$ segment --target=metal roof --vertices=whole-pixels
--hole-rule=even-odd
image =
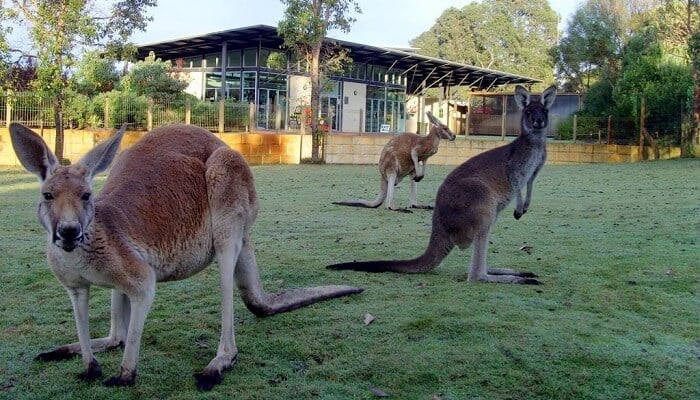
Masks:
[[[326,37],[326,41],[334,42],[350,51],[350,55],[354,61],[389,67],[389,73],[393,67],[404,71],[408,94],[418,94],[429,88],[448,86],[467,86],[477,90],[487,90],[494,87],[510,84],[534,84],[542,81],[527,77],[426,56],[407,50],[366,45]],[[280,48],[283,42],[275,27],[264,25],[257,25],[154,43],[138,45],[138,57],[143,58],[153,51],[158,58],[166,59],[182,58],[221,51],[222,43],[227,42],[229,48],[257,47]]]

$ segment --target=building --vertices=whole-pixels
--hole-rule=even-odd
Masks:
[[[257,129],[286,130],[297,130],[310,119],[310,84],[305,63],[281,48],[283,42],[275,27],[263,25],[253,26],[138,46],[138,57],[143,58],[152,52],[159,58],[171,61],[189,80],[188,92],[202,99],[218,100],[227,99],[250,103],[254,112]],[[348,51],[353,63],[341,73],[331,76],[322,89],[319,117],[323,128],[329,131],[358,132],[416,132],[424,122],[422,97],[427,89],[466,86],[476,91],[483,91],[498,86],[512,84],[530,84],[540,82],[535,79],[420,55],[408,49],[378,47],[327,38],[327,42],[340,46]]]

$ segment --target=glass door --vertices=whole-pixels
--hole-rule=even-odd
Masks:
[[[287,98],[286,91],[275,89],[267,89],[263,88],[259,90],[259,101],[257,117],[258,121],[258,127],[262,129],[269,129],[280,130],[285,128],[286,118],[286,104]]]
[[[336,131],[340,128],[338,127],[339,107],[339,102],[337,97],[321,96],[320,107],[321,105],[320,116],[321,120],[323,121],[322,128],[327,131],[331,130]]]

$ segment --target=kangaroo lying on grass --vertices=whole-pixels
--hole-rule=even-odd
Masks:
[[[521,86],[516,86],[515,99],[522,112],[519,137],[509,144],[481,153],[462,164],[449,174],[438,189],[432,221],[432,232],[427,248],[422,256],[409,260],[354,262],[329,265],[329,269],[346,269],[373,272],[390,271],[408,273],[420,273],[435,269],[455,245],[464,250],[473,242],[473,253],[468,279],[472,281],[529,284],[540,284],[533,273],[501,268],[488,268],[486,261],[489,234],[498,214],[515,196],[516,202],[514,216],[517,220],[527,211],[530,204],[533,182],[544,163],[546,156],[545,138],[549,111],[555,99],[556,89],[553,85],[544,91],[539,100],[533,100],[529,92]],[[521,190],[526,186],[526,196],[523,202]]]
[[[427,111],[428,118],[431,124],[431,128],[427,136],[421,136],[411,133],[405,133],[391,139],[382,150],[379,161],[379,169],[381,177],[379,195],[374,201],[370,201],[358,199],[333,202],[333,204],[362,207],[374,208],[378,207],[384,202],[387,209],[408,212],[411,210],[393,207],[394,187],[406,176],[411,176],[410,208],[433,209],[430,205],[421,204],[417,203],[417,183],[424,177],[427,159],[437,153],[440,139],[455,140],[455,135],[431,113]]]
[[[86,370],[78,376],[85,381],[101,378],[101,368],[92,353],[125,346],[120,374],[106,381],[107,386],[134,385],[140,345],[145,320],[154,299],[156,282],[185,279],[203,270],[215,259],[219,264],[222,306],[220,342],[215,357],[202,372],[195,375],[197,388],[207,390],[222,381],[222,371],[234,365],[238,352],[235,342],[233,318],[233,286],[235,282],[246,307],[256,315],[265,316],[292,310],[322,300],[361,292],[363,289],[348,286],[322,286],[296,289],[277,294],[266,292],[262,287],[249,232],[257,216],[259,205],[251,171],[243,157],[206,130],[191,125],[175,125],[154,130],[121,155],[113,167],[102,192],[97,196],[92,195],[92,177],[108,168],[117,151],[126,127],[113,137],[92,149],[76,165],[62,166],[38,135],[21,125],[12,123],[10,130],[13,146],[22,165],[40,178],[42,195],[38,212],[40,221],[48,233],[48,262],[56,277],[68,292],[73,306],[79,341],[36,356],[40,360],[61,360],[80,354]],[[111,327],[108,337],[91,340],[88,325],[88,298],[91,284],[111,288]]]

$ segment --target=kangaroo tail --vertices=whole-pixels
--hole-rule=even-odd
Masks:
[[[432,270],[437,267],[452,249],[454,245],[446,236],[433,232],[427,248],[421,256],[408,260],[386,260],[358,262],[358,261],[334,264],[328,265],[326,268],[334,270],[351,270],[369,272],[386,272],[409,273],[423,273]]]
[[[329,285],[325,286],[308,287],[293,289],[277,293],[264,292],[258,302],[244,296],[244,303],[249,310],[257,316],[269,316],[284,312],[295,310],[320,301],[363,292],[363,288],[339,285]]]
[[[379,201],[372,201],[374,202],[358,199],[356,200],[347,200],[332,202],[332,204],[359,207],[372,208],[376,208],[380,206],[383,201],[383,199]]]
[[[380,192],[377,198],[373,201],[364,200],[360,199],[347,200],[332,202],[332,204],[349,206],[371,208],[377,208],[386,200],[388,184],[387,180],[382,177],[380,184]]]

